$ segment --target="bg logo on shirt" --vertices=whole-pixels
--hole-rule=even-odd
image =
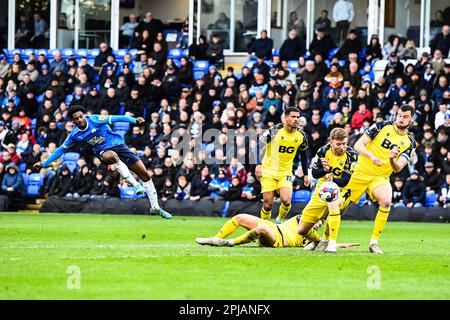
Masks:
[[[279,149],[279,153],[286,153],[290,154],[294,153],[295,149],[296,148],[292,147],[280,146]]]

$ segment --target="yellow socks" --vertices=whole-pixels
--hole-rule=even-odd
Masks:
[[[383,208],[380,206],[376,217],[372,234],[372,237],[371,242],[376,242],[378,241],[387,221],[389,215],[390,209],[391,208]]]
[[[324,233],[324,240],[329,240],[330,231],[329,227],[328,218],[325,222]]]
[[[291,204],[288,205],[290,206],[285,206],[282,202],[279,209],[278,219],[281,221],[285,218],[288,212],[289,212],[291,208]]]
[[[256,229],[253,229],[238,237],[232,240],[233,244],[235,245],[239,245],[249,243],[259,238],[259,234],[257,233]]]
[[[271,211],[266,211],[263,206],[261,209],[261,219],[265,220],[269,220],[271,219],[272,211],[270,210]]]
[[[303,236],[307,239],[312,242],[318,242],[322,239],[321,238],[319,235],[316,230],[312,229],[311,228],[307,235]]]
[[[329,231],[329,240],[334,241],[336,241],[340,225],[341,219],[340,211],[338,210],[331,210],[328,217]]]
[[[226,238],[229,234],[233,233],[239,226],[239,224],[236,218],[234,216],[233,218],[227,221],[220,230],[215,236],[216,238],[220,238],[222,239]]]

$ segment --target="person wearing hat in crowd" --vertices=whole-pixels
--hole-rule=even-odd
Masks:
[[[254,73],[254,70],[258,69],[263,75],[264,75],[265,79],[269,79],[269,74],[270,68],[265,62],[264,57],[263,55],[259,55],[258,54],[256,63],[254,63],[252,67],[251,72]]]
[[[433,162],[426,162],[424,166],[425,170],[424,175],[424,184],[425,182],[426,190],[427,194],[431,192],[439,193],[439,189],[441,185],[442,180],[441,176],[436,170]]]
[[[0,54],[0,78],[4,78],[6,77],[10,67],[10,64],[8,63],[7,56],[3,54]]]
[[[374,33],[371,37],[369,44],[368,44],[366,49],[365,60],[368,62],[373,62],[377,60],[383,59],[383,55],[382,53],[381,46],[378,35]]]
[[[385,77],[390,67],[391,68],[393,65],[395,69],[394,75],[397,76],[403,75],[404,67],[404,66],[399,60],[399,58],[396,52],[393,52],[389,54],[389,61],[385,69],[383,77],[384,76]]]
[[[359,54],[360,53],[362,48],[362,44],[358,37],[356,29],[351,29],[348,34],[347,37],[338,51],[335,56],[339,58],[339,60],[343,60],[347,58],[348,54],[353,53]]]
[[[64,197],[71,193],[73,189],[74,178],[69,169],[67,165],[63,164],[60,169],[52,183],[51,188],[50,186],[49,196],[53,196]]]
[[[403,191],[403,202],[405,206],[409,208],[416,207],[421,207],[425,205],[426,187],[423,181],[423,178],[419,176],[418,170],[413,170],[411,173],[410,179],[406,182]]]
[[[1,184],[2,189],[7,195],[11,202],[15,201],[18,199],[23,199],[25,196],[26,188],[23,179],[22,175],[19,171],[17,166],[15,163],[11,163],[6,166],[6,172],[4,176],[3,175],[2,186]]]
[[[116,93],[118,97],[120,102],[125,102],[129,97],[131,91],[129,86],[128,85],[124,76],[119,76],[118,78],[118,82],[116,88]]]
[[[11,143],[10,142],[7,146],[6,151],[7,151],[9,155],[8,160],[16,164],[18,166],[21,160],[19,156],[16,151],[16,147],[15,144]],[[0,161],[2,161],[1,158]]]
[[[216,200],[221,200],[229,189],[230,185],[230,181],[226,178],[226,172],[224,169],[220,169],[218,174],[209,184],[208,189],[210,192],[209,198]]]
[[[206,52],[209,62],[214,65],[218,63],[223,60],[223,57],[224,45],[221,38],[218,34],[213,34],[211,41],[211,43],[209,44]]]

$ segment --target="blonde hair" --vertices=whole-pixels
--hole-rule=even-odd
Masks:
[[[346,138],[348,138],[348,132],[342,128],[335,128],[331,131],[330,135],[330,139],[333,140],[342,140]]]

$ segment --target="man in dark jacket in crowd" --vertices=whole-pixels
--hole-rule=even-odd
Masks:
[[[280,49],[280,54],[281,60],[287,60],[285,61],[294,60],[298,60],[300,56],[304,55],[306,52],[306,46],[303,40],[301,40],[298,36],[296,31],[294,30],[290,30],[289,33],[289,38],[284,41]]]
[[[107,43],[103,42],[99,45],[100,50],[99,54],[96,57],[94,63],[94,70],[95,72],[99,72],[100,71],[103,64],[107,62],[107,59],[108,55],[114,55],[112,49]]]
[[[416,207],[420,207],[424,206],[425,202],[426,191],[426,187],[423,181],[420,179],[417,171],[413,171],[411,174],[410,180],[407,181],[403,190],[403,203],[409,208]]]
[[[341,60],[345,60],[347,57],[349,53],[354,53],[359,54],[362,48],[362,44],[360,40],[357,37],[357,33],[355,29],[351,29],[353,30],[350,30],[347,38],[344,42],[337,54],[337,57]]]
[[[425,165],[424,182],[426,186],[426,191],[433,191],[437,193],[439,192],[439,189],[441,185],[442,180],[440,175],[436,172],[434,165],[432,162],[426,162]]]
[[[433,56],[435,50],[438,49],[442,52],[444,58],[447,58],[449,54],[450,48],[450,26],[447,24],[442,27],[442,32],[436,35],[434,39],[432,40],[431,45],[431,55]]]
[[[211,182],[211,178],[209,174],[209,170],[207,166],[204,166],[201,170],[201,171],[200,175],[195,175],[192,180],[191,187],[191,195],[190,200],[195,200],[193,201],[199,200],[199,199],[210,195],[210,191],[208,189],[209,183]]]
[[[248,53],[250,55],[254,52],[256,57],[261,56],[265,58],[263,59],[270,60],[272,56],[273,43],[273,40],[267,36],[267,31],[262,29],[261,34],[261,38],[257,39],[251,44],[249,48]]]
[[[73,177],[68,168],[66,165],[62,165],[60,171],[57,176],[53,181],[52,185],[50,189],[49,195],[64,197],[65,196],[72,191],[73,183]]]
[[[316,35],[312,41],[309,48],[311,55],[313,55],[317,53],[320,53],[325,60],[329,58],[329,52],[334,48],[336,48],[336,45],[331,38],[329,34],[325,34],[324,29],[320,29],[316,31]]]
[[[143,114],[145,106],[143,101],[140,97],[138,88],[133,88],[131,91],[129,99],[125,101],[125,109],[126,115],[128,115],[134,117],[139,117],[143,116]]]

